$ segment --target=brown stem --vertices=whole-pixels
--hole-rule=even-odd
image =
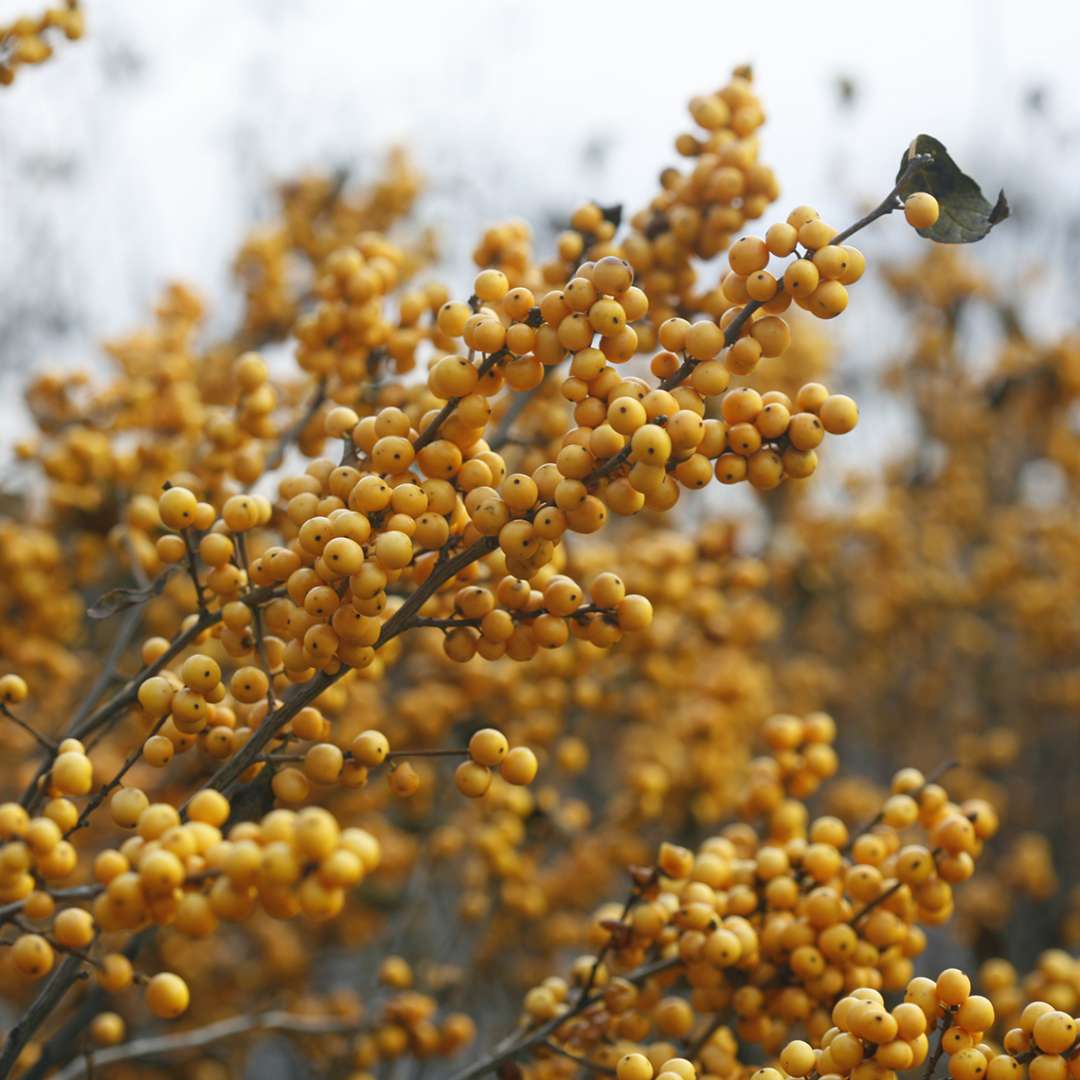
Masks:
[[[44,749],[53,754],[57,752],[57,744],[46,736],[36,730],[28,723],[9,710],[5,704],[0,703],[0,713],[32,737]]]
[[[866,821],[852,833],[847,843],[840,849],[842,854],[849,853],[857,839],[869,832],[884,820],[884,806],[874,816]],[[923,784],[910,793],[912,797],[917,799],[928,785],[935,783],[949,771],[957,766],[958,762],[950,760],[941,764],[929,775],[925,778]]]
[[[200,614],[188,629],[180,633],[161,656],[146,666],[107,702],[91,714],[85,715],[87,710],[81,709],[69,726],[67,737],[82,739],[113,721],[137,701],[138,688],[146,679],[159,673],[206,629],[218,623],[222,617],[220,611]],[[31,810],[39,804],[42,797],[40,781],[50,770],[56,755],[51,751],[20,798],[21,804]],[[260,588],[242,599],[250,606],[257,605],[284,594],[283,588]]]
[[[327,395],[327,384],[325,377],[318,381],[314,394],[303,411],[294,422],[282,434],[266,462],[265,472],[273,471],[281,465],[290,445],[297,439],[307,425],[315,415],[326,399]]]
[[[146,1037],[104,1049],[96,1050],[85,1058],[71,1063],[55,1074],[54,1080],[75,1080],[92,1075],[91,1069],[120,1062],[203,1047],[234,1036],[257,1030],[275,1030],[304,1035],[320,1035],[350,1033],[362,1029],[359,1021],[330,1016],[308,1016],[290,1013],[283,1010],[272,1010],[218,1021],[202,1027],[180,1032]]]
[[[256,649],[262,668],[268,679],[267,700],[269,711],[273,712],[274,704],[273,673],[266,650],[261,609],[257,606],[252,606],[253,630]],[[236,545],[239,562],[246,578],[249,571],[245,537],[243,533],[236,533]],[[252,588],[249,580],[246,591],[250,595]]]
[[[197,603],[200,614],[206,614],[207,608],[204,588],[199,579],[196,554],[192,538],[188,529],[183,529],[182,536],[184,541],[189,575],[195,588]]]
[[[609,933],[608,939],[597,953],[589,972],[588,976],[577,997],[576,1008],[580,1010],[594,987],[601,965],[610,951],[614,940],[613,934]],[[619,919],[619,923],[624,923],[633,907],[640,898],[640,890],[635,886],[629,894],[623,906]]]
[[[475,1080],[489,1072],[493,1072],[505,1062],[543,1042],[566,1021],[600,1000],[603,996],[601,992],[579,1001],[567,1011],[522,1034],[520,1038],[500,1047],[464,1070],[454,1075],[450,1080]],[[631,983],[640,983],[652,976],[670,970],[683,962],[676,956],[652,962],[622,977]]]
[[[564,1049],[550,1040],[545,1040],[540,1045],[546,1050],[574,1062],[590,1071],[612,1076],[616,1075],[616,1070],[612,1067],[598,1063]]]
[[[442,425],[456,409],[462,398],[451,398],[419,435],[414,445],[414,451],[418,452],[430,443],[435,440]],[[500,361],[511,354],[505,346],[497,351],[485,357],[478,370],[478,374],[481,379]]]
[[[343,665],[334,675],[320,673],[296,689],[276,711],[267,717],[238,752],[218,769],[206,785],[220,791],[230,790],[240,777],[256,760],[265,747],[295,715],[346,674],[351,668]],[[491,552],[497,544],[496,538],[483,537],[455,556],[436,568],[428,578],[409,595],[402,605],[384,624],[374,648],[378,650],[390,640],[411,627],[413,618],[428,599],[444,584],[466,567]]]
[[[147,736],[140,740],[111,779],[96,792],[82,809],[76,822],[65,834],[65,839],[69,839],[73,834],[87,826],[89,819],[94,812],[120,784],[123,778],[138,761],[142,755],[146,741],[160,731],[169,716],[165,715],[158,719]]]
[[[878,219],[904,206],[899,193],[914,171],[931,160],[931,154],[914,155],[909,161],[894,187],[876,208],[853,224],[832,238],[830,245],[842,244],[849,238]]]
[[[498,452],[508,443],[513,425],[535,397],[557,365],[545,366],[543,378],[534,388],[516,394],[505,411],[488,442],[492,451]]]
[[[943,1053],[944,1049],[942,1041],[942,1035],[947,1027],[951,1024],[952,1016],[952,1010],[947,1010],[938,1021],[935,1029],[931,1034],[937,1036],[937,1043],[933,1051],[927,1059],[921,1080],[929,1080]]]
[[[700,1036],[691,1043],[686,1052],[686,1056],[692,1061],[697,1058],[715,1033],[723,1026],[729,1016],[725,1010],[714,1015],[712,1019]]]
[[[26,1044],[44,1021],[49,1016],[79,975],[82,965],[81,960],[73,956],[66,956],[54,972],[37,996],[10,1031],[0,1052],[0,1080],[5,1080],[9,1076]]]

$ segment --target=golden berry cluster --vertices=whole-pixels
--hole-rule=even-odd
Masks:
[[[127,1032],[153,1017],[204,1025],[155,1037],[161,1053],[203,1046],[227,1012],[229,1033],[279,1028],[302,1038],[328,1070],[368,1072],[404,1058],[450,1057],[474,1038],[474,1023],[440,1003],[495,974],[503,986],[527,985],[524,1034],[540,1074],[594,1061],[627,1080],[692,1080],[699,1069],[734,1077],[742,1041],[774,1052],[799,1028],[820,1039],[838,999],[866,1001],[909,982],[929,926],[943,922],[998,822],[992,806],[902,769],[879,813],[862,826],[807,804],[837,770],[836,724],[817,704],[793,712],[763,655],[783,616],[768,598],[773,562],[746,554],[741,525],[685,521],[674,511],[685,490],[744,481],[763,492],[813,475],[825,437],[854,430],[857,405],[818,380],[819,343],[794,305],[826,319],[841,313],[865,263],[849,239],[802,206],[759,238],[742,233],[780,194],[758,151],[764,112],[745,69],[718,91],[690,103],[700,134],[676,140],[689,170],[665,169],[653,199],[624,225],[618,207],[579,206],[546,262],[521,221],[491,226],[477,243],[472,287],[456,290],[429,277],[433,243],[407,231],[420,180],[400,153],[370,186],[353,191],[344,174],[283,186],[279,219],[250,234],[235,260],[245,311],[230,335],[207,341],[206,305],[182,284],[166,288],[148,328],[109,343],[105,378],[39,374],[26,391],[37,434],[17,454],[43,490],[0,523],[1,715],[12,740],[0,814],[0,991],[24,1010],[0,1054],[0,1077],[18,1062],[30,1078],[73,1059],[64,1024],[84,1014],[104,1068],[142,1052]],[[460,915],[467,964],[413,966],[386,943],[410,935],[416,894]],[[386,991],[365,1015],[357,992],[325,987],[320,965],[364,952]],[[922,192],[904,204],[913,227],[932,227],[936,203]],[[625,905],[595,907],[629,864],[633,890]],[[94,985],[69,1013],[64,993],[87,974]],[[568,953],[585,950],[564,979],[546,974]],[[751,761],[750,742],[761,728],[769,754]]]
[[[54,53],[53,41],[60,36],[69,41],[79,40],[84,34],[84,16],[79,0],[65,0],[64,5],[47,8],[40,16],[22,16],[0,27],[0,87],[12,85],[19,66],[40,64],[49,59]]]

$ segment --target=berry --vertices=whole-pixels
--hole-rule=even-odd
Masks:
[[[189,990],[183,979],[173,973],[163,972],[155,975],[150,979],[146,987],[146,1002],[151,1012],[160,1019],[175,1019],[187,1010],[190,1000]]]
[[[471,737],[468,745],[470,757],[479,765],[491,768],[497,767],[505,758],[509,750],[509,745],[505,736],[497,730],[492,728],[485,728],[474,733]]]
[[[931,194],[924,192],[916,192],[906,198],[904,202],[904,210],[905,218],[912,227],[922,230],[932,228],[939,218],[940,209],[937,199]]]

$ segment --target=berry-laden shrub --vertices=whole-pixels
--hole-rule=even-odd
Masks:
[[[879,475],[865,471],[849,479],[850,502],[838,513],[795,498],[777,506],[775,538],[784,537],[762,556],[770,571],[771,599],[787,613],[776,643],[777,674],[790,708],[833,710],[843,731],[880,752],[896,753],[916,742],[928,763],[954,757],[983,775],[949,778],[1007,808],[1011,828],[1006,850],[964,895],[960,913],[981,928],[980,959],[996,954],[1029,925],[1054,918],[1046,903],[1059,887],[1049,844],[1068,845],[1067,825],[1080,811],[1072,778],[1076,759],[1059,748],[1071,744],[1080,692],[1076,663],[1080,641],[1076,513],[1080,496],[1080,445],[1074,425],[1080,384],[1080,349],[1074,333],[1039,341],[1024,324],[1022,297],[1007,295],[957,249],[935,246],[912,263],[888,267],[886,281],[908,314],[912,334],[882,376],[883,389],[909,405],[913,427]]]
[[[790,1075],[882,1077],[948,1051],[961,1080],[1027,1062],[1047,1080],[1072,1067],[1065,1020],[1037,1018],[997,1056],[981,1048],[995,1014],[955,971],[927,990],[912,969],[998,825],[989,800],[951,796],[946,779],[905,768],[868,824],[810,806],[837,768],[833,717],[814,707],[791,713],[765,654],[785,615],[767,596],[769,561],[739,554],[739,528],[676,509],[714,481],[769,492],[810,478],[829,437],[850,434],[860,419],[855,401],[812,377],[818,342],[791,307],[824,321],[842,315],[867,263],[850,238],[895,210],[932,241],[977,240],[1004,216],[926,135],[906,151],[893,187],[872,213],[839,231],[805,205],[758,229],[780,187],[760,154],[763,109],[745,69],[689,107],[698,131],[675,140],[685,167],[664,169],[656,194],[637,213],[583,203],[544,261],[522,222],[492,226],[478,243],[473,286],[458,297],[431,277],[432,245],[407,236],[421,181],[400,153],[370,188],[352,193],[338,176],[283,187],[280,219],[248,236],[235,262],[246,305],[233,335],[207,344],[202,301],[180,284],[165,291],[150,328],[107,345],[112,377],[37,375],[26,391],[37,434],[17,451],[42,496],[1,522],[0,714],[8,726],[0,820],[0,987],[14,1015],[0,1054],[0,1076],[141,1075],[143,1058],[192,1063],[193,1076],[229,1075],[204,1049],[264,1028],[292,1032],[325,1075],[364,1076],[397,1063],[450,1059],[493,1029],[505,1010],[464,1012],[484,987],[526,986],[521,1028],[462,1074],[521,1068],[541,1077],[585,1069],[640,1080],[742,1075],[763,1054]],[[426,898],[455,940],[422,964],[398,951]],[[885,1011],[880,993],[906,987],[913,1002]],[[629,872],[626,903],[596,905]],[[370,959],[346,977],[327,976],[349,955]],[[549,973],[577,950],[567,978]]]

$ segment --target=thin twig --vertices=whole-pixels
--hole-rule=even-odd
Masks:
[[[906,169],[892,190],[873,211],[838,234],[829,243],[840,244],[879,218],[902,206],[897,193],[913,171],[929,159],[929,155],[919,155],[910,160]],[[591,471],[583,482],[587,487],[612,474],[630,460],[632,449],[628,442],[624,448]],[[725,330],[722,348],[730,348],[738,339],[744,326],[757,310],[763,306],[762,302],[751,300],[745,304]],[[669,391],[680,385],[691,375],[700,362],[687,357],[675,372],[659,384],[659,389]]]
[[[122,658],[142,620],[143,610],[140,604],[126,613],[95,680],[82,700],[69,725],[69,731],[73,733],[78,731],[96,706],[114,678],[117,666]],[[28,809],[32,809],[40,799],[39,782],[51,767],[56,755],[56,747],[50,747],[49,756],[39,767],[23,794],[21,804]],[[137,582],[142,583],[136,575]]]
[[[257,606],[252,606],[253,630],[256,652],[268,681],[267,696],[268,711],[273,712],[275,699],[273,685],[274,674],[269,661],[265,644],[261,609]],[[245,537],[241,531],[235,535],[237,553],[240,566],[247,578],[249,571]],[[250,595],[253,588],[249,580],[245,592]]]
[[[590,994],[595,984],[601,966],[612,947],[614,939],[614,932],[609,932],[608,939],[597,953],[585,982],[582,986],[577,998],[576,1006],[580,1010],[584,1001]],[[635,885],[624,903],[619,920],[620,924],[624,924],[630,912],[641,896],[641,890]]]
[[[946,1009],[930,1036],[937,1035],[937,1043],[932,1053],[928,1056],[921,1080],[929,1080],[944,1051],[942,1036],[946,1028],[950,1026],[954,1009]]]
[[[570,1060],[591,1071],[614,1076],[617,1071],[612,1067],[598,1063],[564,1049],[550,1040],[544,1040],[540,1045],[546,1050]]]
[[[283,461],[290,445],[297,439],[325,401],[327,396],[327,384],[325,377],[318,381],[315,391],[304,410],[298,417],[281,435],[274,449],[266,460],[265,472],[269,472],[278,468]]]
[[[39,1058],[20,1075],[20,1080],[42,1080],[52,1069],[70,1059],[76,1051],[78,1037],[84,1034],[91,1019],[103,1009],[107,994],[100,985],[96,983],[60,1027],[42,1046]],[[130,961],[134,961],[144,945],[151,941],[157,931],[157,925],[150,925],[132,936],[120,952]]]
[[[432,420],[419,435],[413,446],[417,453],[431,442],[435,440],[442,425],[456,409],[462,398],[450,398]],[[497,351],[486,356],[478,369],[478,375],[481,379],[498,363],[511,354],[505,346]]]
[[[192,537],[189,529],[184,529],[181,533],[184,541],[189,575],[195,589],[198,609],[201,614],[206,613],[207,609],[204,587],[198,576],[197,558]]]
[[[221,766],[209,780],[207,786],[225,792],[230,791],[244,772],[254,763],[267,745],[277,734],[301,709],[310,704],[351,669],[344,665],[332,675],[321,672],[294,690],[281,706],[264,720],[240,750]],[[377,650],[389,641],[412,627],[413,619],[424,604],[444,584],[465,568],[490,553],[497,544],[497,538],[482,537],[460,553],[436,568],[428,578],[408,596],[399,609],[384,624],[373,649]]]
[[[88,825],[89,819],[96,810],[120,784],[124,776],[141,758],[146,741],[160,731],[168,718],[167,714],[159,718],[145,737],[139,739],[118,770],[110,780],[99,788],[82,809],[75,824],[63,835],[67,840],[75,833]]]
[[[0,703],[0,713],[32,737],[44,749],[55,755],[58,747],[55,742],[35,729],[28,723],[9,710],[5,704]]]
[[[874,210],[832,238],[830,245],[841,244],[852,236],[878,219],[902,207],[903,203],[899,196],[899,192],[914,172],[932,159],[932,155],[920,154],[910,158],[903,172],[890,192]]]
[[[489,1072],[493,1072],[503,1063],[544,1041],[564,1023],[603,998],[602,991],[578,1003],[565,1012],[522,1034],[520,1038],[500,1045],[496,1050],[485,1056],[464,1070],[454,1075],[450,1080],[475,1080]],[[671,970],[682,963],[678,955],[653,962],[623,976],[627,982],[640,983],[657,974]]]
[[[331,1016],[304,1016],[279,1009],[221,1020],[202,1027],[180,1032],[141,1038],[115,1046],[95,1051],[92,1062],[95,1067],[114,1064],[118,1062],[200,1048],[225,1039],[256,1030],[274,1030],[303,1035],[319,1035],[353,1033],[363,1028],[360,1022]],[[86,1061],[74,1061],[54,1075],[54,1080],[76,1080],[90,1075]]]
[[[0,1080],[9,1076],[23,1049],[40,1025],[52,1012],[75,981],[82,967],[81,959],[67,955],[54,972],[37,996],[10,1031],[0,1053]]]
[[[545,366],[542,381],[532,388],[516,394],[504,413],[492,434],[491,438],[487,440],[492,451],[498,452],[510,441],[510,432],[515,422],[534,399],[548,378],[551,372],[555,370],[557,365]]]
[[[851,835],[848,841],[840,850],[842,855],[850,852],[856,840],[873,829],[884,820],[885,811],[883,806],[876,814],[861,825]],[[949,771],[958,766],[958,762],[951,760],[941,764],[930,774],[926,777],[921,785],[909,794],[916,799],[921,795],[928,785],[935,783]]]
[[[686,1052],[686,1057],[692,1061],[697,1058],[716,1032],[722,1027],[728,1018],[728,1013],[724,1011],[716,1013],[701,1035],[691,1043]]]

